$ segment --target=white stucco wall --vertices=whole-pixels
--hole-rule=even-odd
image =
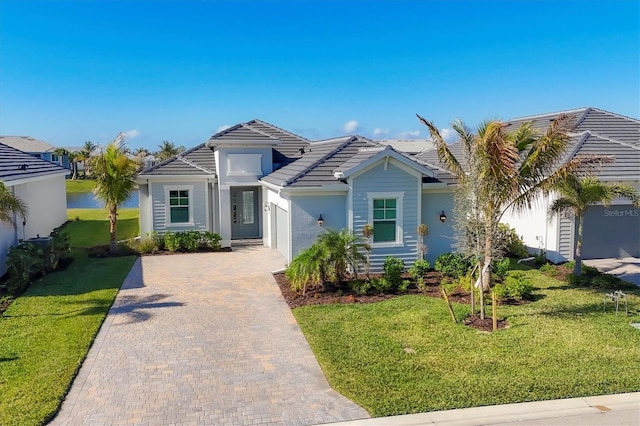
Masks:
[[[21,218],[18,218],[17,233],[11,224],[0,223],[0,274],[5,272],[6,254],[10,246],[16,244],[18,240],[32,238],[38,236],[44,237],[49,235],[53,229],[62,225],[66,220],[66,192],[64,175],[60,174],[45,177],[25,183],[6,183],[7,187],[28,206],[30,212],[23,227]]]

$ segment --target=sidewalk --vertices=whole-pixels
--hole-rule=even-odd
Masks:
[[[338,426],[408,426],[431,425],[504,425],[514,423],[521,425],[560,425],[567,426],[614,425],[618,426],[629,425],[640,426],[640,392],[632,393],[523,403],[491,406],[414,414],[390,417],[368,419],[337,423],[333,425]]]

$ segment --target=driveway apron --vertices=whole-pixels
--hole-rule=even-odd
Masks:
[[[330,388],[311,350],[281,294],[270,272],[284,266],[284,260],[276,251],[250,245],[228,253],[212,253],[143,257],[138,260],[125,281],[57,417],[51,423],[55,425],[145,424],[152,425],[185,424],[231,424],[235,425],[274,424],[310,425],[369,417],[365,411]]]

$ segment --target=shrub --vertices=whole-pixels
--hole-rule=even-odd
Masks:
[[[149,236],[146,238],[141,240],[135,244],[132,248],[136,249],[140,253],[146,254],[158,252],[160,250],[157,237],[155,236]]]
[[[324,260],[326,256],[323,247],[314,243],[311,247],[299,253],[286,270],[285,275],[290,282],[290,286],[293,291],[302,291],[303,295],[306,293],[306,288],[308,284],[314,285],[323,283],[325,274],[325,269]]]
[[[181,239],[179,235],[173,232],[169,231],[167,231],[164,235],[164,244],[166,249],[171,252],[175,252],[179,250],[180,249],[180,245]]]
[[[43,273],[46,269],[46,265],[43,247],[29,242],[22,241],[16,246],[10,248],[7,254],[7,258],[6,263],[8,276],[6,285],[8,292],[16,295],[22,293],[28,286],[32,278]]]
[[[504,282],[493,286],[492,290],[498,299],[502,299],[511,298],[519,300],[524,299],[531,299],[532,297],[534,288],[530,281],[527,279],[525,274],[519,271],[514,271],[505,278]]]
[[[221,250],[221,235],[207,231],[201,235],[201,244],[205,247],[210,248],[214,250]]]
[[[426,260],[422,259],[418,259],[412,266],[409,270],[409,274],[415,282],[417,287],[420,291],[424,291],[426,288],[424,278],[425,275],[428,271],[430,267],[430,263]]]
[[[366,295],[369,290],[371,289],[372,285],[370,281],[364,280],[354,280],[351,284],[351,290],[357,294],[364,295]]]
[[[558,275],[558,273],[557,269],[553,265],[549,263],[545,263],[539,268],[540,272],[550,276],[554,276]]]
[[[197,231],[186,231],[175,234],[178,236],[180,249],[187,252],[196,252],[200,245],[201,233]]]
[[[49,261],[48,270],[54,270],[58,268],[60,261],[65,261],[71,258],[70,253],[70,239],[68,234],[57,231],[51,232],[51,239],[49,247],[48,245],[49,257],[48,255]]]
[[[520,237],[517,234],[516,230],[508,225],[500,223],[498,226],[498,239],[499,243],[504,249],[504,254],[509,257],[523,258],[528,257],[528,253],[524,244]]]
[[[325,254],[323,260],[326,277],[335,283],[339,283],[345,279],[349,271],[355,273],[357,279],[357,272],[359,265],[366,262],[366,257],[360,252],[364,247],[363,241],[348,230],[344,229],[340,231],[328,230],[318,236],[314,244],[320,246]]]
[[[458,278],[466,274],[471,267],[471,262],[460,253],[445,253],[437,257],[435,264],[435,270],[441,272],[446,275],[454,278]]]
[[[383,266],[383,277],[389,284],[392,289],[400,289],[402,282],[402,275],[405,271],[405,266],[403,260],[395,257],[386,257]]]
[[[539,251],[534,257],[535,264],[540,265],[544,264],[548,262],[548,260],[546,256],[546,251],[544,250],[539,250]]]
[[[494,262],[492,266],[494,275],[496,278],[502,281],[505,277],[510,267],[510,258],[505,257],[500,260],[496,262]]]
[[[392,288],[393,287],[391,283],[386,279],[383,277],[379,277],[381,278],[372,278],[371,280],[371,284],[375,290],[382,293],[387,292],[389,292]]]

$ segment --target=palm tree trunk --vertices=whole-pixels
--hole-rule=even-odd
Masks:
[[[578,213],[576,217],[578,224],[577,235],[576,233],[575,243],[574,260],[575,262],[573,274],[580,277],[582,269],[581,267],[582,261],[582,245],[583,227],[583,223],[584,219],[582,214]]]
[[[482,273],[482,286],[480,294],[480,307],[481,319],[485,319],[484,292],[490,289],[491,279],[491,267],[493,251],[493,237],[491,225],[488,220],[485,224],[485,238],[484,257]]]
[[[116,254],[117,248],[116,228],[117,220],[117,205],[112,205],[109,209],[110,231],[110,242],[109,253],[112,255]]]

